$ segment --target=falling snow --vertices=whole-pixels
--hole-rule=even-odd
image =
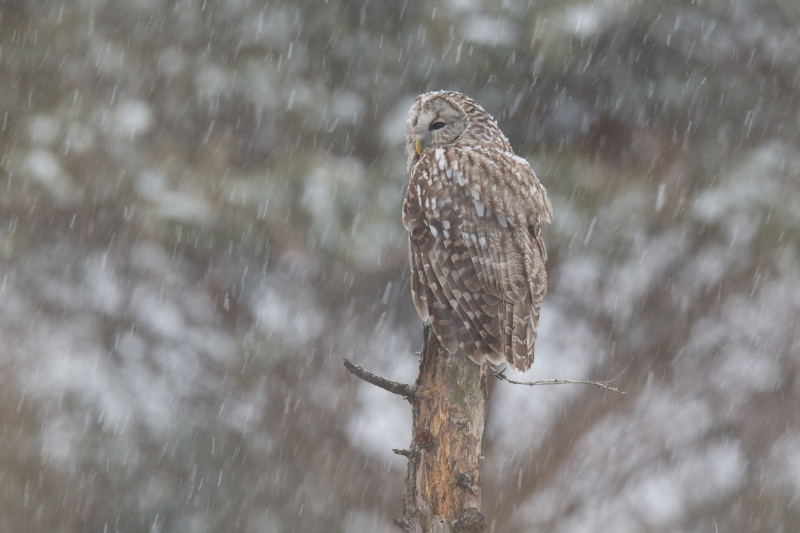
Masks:
[[[543,230],[550,287],[541,312],[536,360],[527,378],[616,379],[625,396],[576,385],[532,388],[491,381],[481,491],[490,531],[651,532],[794,531],[800,529],[800,418],[797,376],[800,359],[800,144],[799,9],[791,2],[571,2],[456,0],[444,3],[220,0],[68,2],[33,1],[0,4],[0,337],[3,341],[0,521],[3,531],[267,531],[272,532],[395,531],[407,462],[390,450],[409,447],[411,416],[406,402],[352,378],[341,366],[343,356],[392,380],[411,382],[416,378],[422,329],[410,298],[407,233],[399,216],[406,185],[405,115],[416,94],[447,88],[468,94],[494,115],[516,152],[533,168],[553,203],[554,222]],[[437,176],[468,183],[437,154]],[[475,191],[474,207],[481,216],[495,212]]]

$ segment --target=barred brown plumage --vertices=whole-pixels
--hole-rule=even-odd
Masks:
[[[409,232],[412,295],[416,309],[423,320],[430,320],[432,329],[448,352],[455,353],[459,346],[478,365],[485,359],[497,364],[507,361],[515,370],[526,371],[532,366],[540,309],[546,293],[546,250],[541,235],[542,225],[552,221],[552,208],[546,193],[526,160],[517,156],[492,117],[471,99],[457,92],[441,91],[418,96],[407,116],[407,146],[410,181],[403,209],[403,224]]]

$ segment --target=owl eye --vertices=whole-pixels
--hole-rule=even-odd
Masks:
[[[429,130],[434,131],[432,130],[437,130],[442,128],[445,127],[445,123],[441,122],[435,122],[430,125]]]

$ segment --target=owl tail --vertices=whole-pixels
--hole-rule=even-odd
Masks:
[[[511,367],[520,372],[525,372],[531,368],[534,358],[534,346],[538,325],[538,310],[531,305],[530,295],[521,301],[507,304],[505,322],[505,339],[504,352],[506,360]]]

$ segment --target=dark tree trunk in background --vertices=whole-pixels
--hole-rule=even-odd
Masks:
[[[413,410],[412,449],[396,451],[410,458],[403,502],[403,517],[395,522],[406,533],[481,532],[485,527],[485,520],[480,511],[480,474],[484,418],[487,399],[487,363],[478,366],[459,350],[456,354],[449,354],[432,334],[429,326],[424,326],[424,344],[416,386],[417,394],[410,398]]]

